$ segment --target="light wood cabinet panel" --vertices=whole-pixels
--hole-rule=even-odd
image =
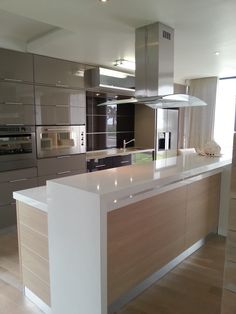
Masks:
[[[225,264],[224,282],[224,288],[233,292],[236,294],[236,263],[230,261],[226,261]],[[235,296],[236,298],[236,295]]]
[[[231,261],[236,263],[236,232],[234,231],[228,231],[227,241],[226,252],[226,260]]]
[[[40,210],[36,208],[23,203],[20,204],[19,217],[20,223],[25,225],[39,233],[45,236],[49,235],[48,234],[47,214]]]
[[[186,186],[133,204],[113,211],[108,213],[108,304],[112,303],[114,300],[153,273],[158,270],[168,262],[180,254],[185,249],[185,210]]]
[[[23,266],[22,267],[22,272],[24,284],[27,287],[42,300],[48,305],[50,306],[50,287],[36,276],[36,275]]]
[[[236,199],[231,199],[230,203],[229,216],[229,222],[228,226],[229,230],[233,230],[236,231]]]
[[[49,262],[33,252],[23,245],[22,244],[21,248],[22,266],[28,269],[48,285],[50,284],[49,273]]]
[[[21,271],[23,285],[34,293],[43,301],[50,306],[50,286],[49,265],[49,261],[47,229],[48,226],[47,221],[47,213],[44,212],[21,202],[17,202],[17,212],[18,234],[19,251]]]
[[[236,304],[236,297],[235,293],[234,293],[230,291],[225,289],[223,292],[222,307],[221,314],[235,314]]]
[[[49,259],[48,246],[48,238],[45,236],[41,234],[36,232],[28,227],[22,224],[17,224],[20,225],[20,240],[22,244],[26,247],[27,247],[40,256],[47,260]]]
[[[192,245],[200,239],[206,236],[210,232],[217,228],[218,224],[219,212],[219,206],[220,184],[220,175],[214,175],[216,176],[209,177],[191,184],[188,186],[187,197],[187,223],[186,246],[188,247]]]

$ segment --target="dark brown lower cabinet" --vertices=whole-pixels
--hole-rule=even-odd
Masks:
[[[111,168],[119,167],[129,165],[131,165],[132,161],[132,157],[130,153],[129,155],[118,156],[102,158],[97,159],[93,159],[87,160],[87,172],[91,172],[108,169]]]

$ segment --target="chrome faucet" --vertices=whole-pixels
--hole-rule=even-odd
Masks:
[[[127,142],[125,141],[127,140],[123,140],[123,149],[125,149],[127,144],[132,143],[130,142],[135,142],[135,138]]]

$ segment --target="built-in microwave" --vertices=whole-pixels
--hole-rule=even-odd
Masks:
[[[0,126],[0,171],[6,171],[25,168],[32,167],[36,166],[36,159],[35,136],[35,128],[28,126],[19,126]]]
[[[37,147],[37,157],[40,158],[77,154],[86,153],[86,130],[84,125],[79,126],[44,126],[36,127]]]

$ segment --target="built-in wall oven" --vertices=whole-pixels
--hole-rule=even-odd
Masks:
[[[12,170],[32,167],[36,166],[35,128],[27,126],[0,126],[0,171],[7,171]]]
[[[84,125],[79,126],[44,126],[36,127],[37,143],[37,157],[40,158],[77,154],[86,153],[86,130]]]

